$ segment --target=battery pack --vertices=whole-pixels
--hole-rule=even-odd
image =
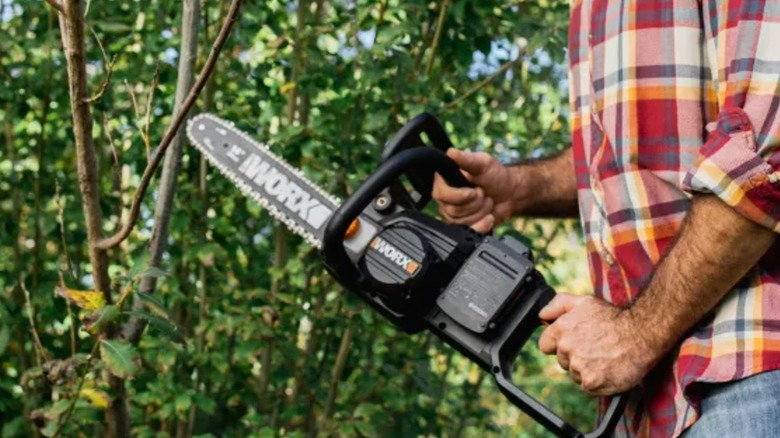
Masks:
[[[521,297],[523,285],[533,272],[533,267],[527,248],[520,242],[510,237],[504,237],[501,241],[487,236],[475,250],[455,277],[439,297],[437,303],[441,310],[465,328],[476,333],[484,333],[500,324],[502,315],[513,302]]]

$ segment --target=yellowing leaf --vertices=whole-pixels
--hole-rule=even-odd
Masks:
[[[109,405],[110,401],[109,395],[102,391],[91,388],[82,388],[80,392],[79,391],[80,396],[84,398],[89,401],[92,405],[102,409],[106,409]]]
[[[292,81],[284,84],[280,87],[280,92],[283,96],[284,95],[293,89],[297,86],[296,82]]]
[[[475,385],[479,379],[480,371],[479,369],[473,366],[471,366],[469,371],[468,378],[468,382],[473,385]]]
[[[56,289],[56,294],[67,299],[80,308],[90,311],[95,311],[103,308],[106,304],[106,302],[102,292],[91,290],[80,290],[70,289],[58,286]]]

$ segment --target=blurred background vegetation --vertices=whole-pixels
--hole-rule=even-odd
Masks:
[[[147,269],[158,188],[155,178],[142,206],[140,223],[127,241],[107,252],[114,301],[124,292],[135,293],[139,276],[160,277],[148,305],[161,320],[147,328],[137,345],[116,340],[116,356],[103,351],[107,331],[90,330],[88,310],[104,308],[62,298],[79,298],[72,289],[95,289],[79,190],[67,72],[56,11],[43,0],[0,0],[0,117],[2,125],[0,156],[0,428],[3,436],[96,436],[106,434],[107,408],[117,402],[116,386],[108,385],[108,374],[120,375],[133,436],[544,436],[544,430],[505,401],[489,377],[430,335],[403,335],[333,283],[303,240],[286,233],[227,180],[205,165],[196,150],[185,145],[161,271]],[[565,48],[569,2],[562,0],[258,0],[245,2],[213,77],[196,106],[230,120],[273,148],[322,186],[343,198],[377,166],[383,144],[408,120],[425,109],[441,117],[456,146],[491,152],[508,162],[551,154],[568,144]],[[107,86],[101,97],[90,102],[105,234],[112,234],[126,212],[150,155],[171,120],[182,31],[182,3],[158,0],[93,0],[85,6],[87,77],[92,94]],[[518,219],[499,232],[520,233],[532,246],[548,281],[560,291],[588,292],[588,275],[576,222]],[[531,346],[524,349],[517,368],[518,381],[581,428],[591,428],[595,404],[576,389],[554,363]],[[203,0],[198,15],[197,68],[203,63],[227,11],[227,2]]]

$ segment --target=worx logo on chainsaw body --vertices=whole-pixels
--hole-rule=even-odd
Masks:
[[[319,229],[332,214],[331,210],[297,184],[289,179],[286,175],[258,156],[250,153],[248,157],[237,170],[250,179],[267,194],[269,199],[273,199],[285,207],[292,213],[297,215],[315,229]]]
[[[370,245],[371,248],[382,255],[389,260],[406,271],[409,275],[413,276],[420,270],[420,263],[414,260],[409,256],[405,254],[380,237],[375,237]]]

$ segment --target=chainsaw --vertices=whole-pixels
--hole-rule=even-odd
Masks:
[[[453,187],[472,186],[444,151],[453,146],[445,130],[434,116],[424,113],[411,120],[385,146],[380,166],[343,202],[308,180],[303,174],[229,122],[209,114],[200,114],[190,120],[187,129],[189,139],[221,173],[237,185],[244,194],[255,200],[292,231],[320,250],[325,268],[339,282],[401,330],[411,334],[429,330],[492,375],[501,391],[509,401],[559,437],[602,437],[611,435],[626,405],[626,395],[612,396],[596,428],[588,434],[581,433],[513,382],[513,367],[520,350],[540,324],[538,313],[556,294],[535,268],[530,249],[512,236],[495,237],[478,233],[466,226],[445,223],[424,213],[423,209],[431,200],[434,173],[438,173]]]

